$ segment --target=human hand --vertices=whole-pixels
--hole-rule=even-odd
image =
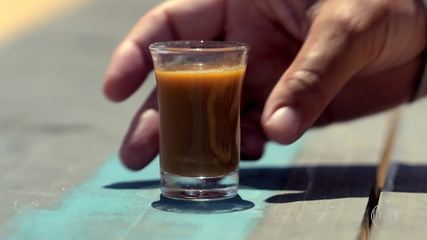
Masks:
[[[260,158],[265,142],[270,139],[286,144],[293,142],[314,124],[322,125],[337,121],[345,120],[386,109],[406,101],[411,97],[421,60],[420,55],[425,46],[425,14],[420,2],[413,0],[329,0],[322,1],[298,0],[171,0],[158,6],[143,17],[116,50],[106,74],[104,89],[106,96],[114,101],[122,101],[131,95],[142,83],[153,67],[147,46],[153,42],[170,40],[213,39],[246,42],[251,48],[246,77],[243,86],[241,125],[242,131],[242,155],[246,158]],[[155,91],[135,115],[121,148],[120,154],[125,165],[132,169],[140,169],[150,162],[158,152],[158,139],[159,123]]]

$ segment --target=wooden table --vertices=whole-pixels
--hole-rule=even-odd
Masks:
[[[125,103],[117,105],[107,102],[101,95],[101,81],[112,50],[139,17],[158,1],[102,0],[89,2],[84,1],[38,12],[42,17],[36,21],[34,8],[31,19],[16,15],[15,19],[29,19],[28,23],[45,23],[39,26],[23,22],[7,25],[21,30],[0,34],[0,156],[0,239],[263,239],[402,239],[405,235],[419,240],[425,236],[427,175],[425,141],[427,129],[424,125],[427,118],[425,101],[397,112],[385,113],[356,121],[311,131],[295,144],[285,147],[270,143],[263,158],[255,163],[242,163],[240,175],[240,199],[207,206],[210,211],[194,213],[193,209],[207,209],[197,205],[186,206],[159,200],[158,159],[140,172],[130,172],[121,165],[116,154],[119,144],[133,113],[154,86],[152,76],[138,94]],[[219,213],[218,209],[229,210],[233,207],[249,209]],[[162,211],[151,206],[175,209],[174,213]],[[60,17],[54,17],[60,11]]]

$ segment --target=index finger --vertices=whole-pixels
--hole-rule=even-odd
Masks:
[[[141,19],[122,42],[115,51],[105,77],[103,89],[106,96],[113,101],[122,101],[134,93],[143,82],[147,75],[152,69],[152,64],[150,55],[148,51],[148,47],[151,43],[161,41],[185,39],[212,39],[216,37],[220,34],[223,27],[225,12],[225,0],[170,0],[154,8],[145,15]]]

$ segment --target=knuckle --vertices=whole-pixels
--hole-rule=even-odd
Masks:
[[[360,19],[356,16],[355,15],[354,17],[352,13],[340,13],[334,15],[330,17],[325,22],[325,24],[330,26],[336,32],[345,36],[354,36],[365,30],[367,28],[366,23],[366,19]]]
[[[332,1],[334,5],[328,6],[324,6],[324,13],[319,20],[324,24],[349,35],[355,35],[365,31],[372,27],[372,25],[377,23],[378,21],[383,20],[387,13],[389,13],[395,4],[396,0],[364,0],[360,1],[355,1],[352,3],[346,2],[338,2]]]
[[[290,94],[288,99],[289,103],[298,107],[306,109],[306,115],[312,115],[316,112],[320,111],[324,106],[331,99],[333,90],[331,84],[323,81],[322,80],[321,74],[311,71],[303,70],[305,71],[299,71],[293,74],[290,78],[286,80],[286,86],[287,90]]]
[[[320,74],[313,71],[307,70],[300,70],[295,72],[294,72],[292,76],[288,79],[288,86],[292,92],[298,93],[306,95],[306,94],[311,96],[316,95],[323,95],[324,89],[320,81]]]

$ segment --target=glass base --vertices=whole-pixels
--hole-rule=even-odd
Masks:
[[[217,177],[186,177],[172,174],[162,171],[161,174],[161,191],[163,196],[168,198],[180,200],[195,200],[199,201],[214,200],[218,200],[232,198],[237,195],[238,185],[238,173],[236,172],[228,175]]]

